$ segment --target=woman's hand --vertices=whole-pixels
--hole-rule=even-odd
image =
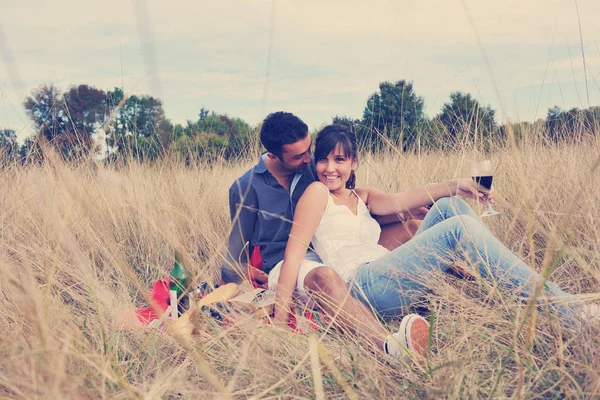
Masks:
[[[489,190],[477,184],[473,179],[465,178],[459,178],[453,180],[455,187],[455,194],[463,197],[475,199],[484,204],[488,201],[492,204],[494,203],[493,198],[493,187]]]
[[[259,284],[267,284],[268,282],[268,274],[267,274],[263,271],[256,268],[250,265],[248,265],[247,276],[248,274],[248,279],[253,282],[255,282]]]
[[[274,316],[273,321],[273,325],[278,328],[286,330],[288,327],[289,319],[290,315],[290,311],[288,307],[276,304]]]
[[[430,209],[426,206],[422,206],[424,207],[420,207],[409,210],[406,214],[404,221],[406,221],[410,219],[423,220],[427,214],[429,210]]]

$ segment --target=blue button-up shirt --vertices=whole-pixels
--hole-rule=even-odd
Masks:
[[[269,273],[283,258],[293,219],[293,212],[299,199],[307,187],[316,180],[315,166],[313,162],[307,165],[291,195],[276,179],[267,168],[262,154],[257,165],[252,168],[234,182],[229,191],[229,197],[230,215],[233,222],[232,230],[229,237],[227,253],[222,268],[222,277],[225,282],[232,281],[239,282],[245,271],[248,258],[248,242],[253,246],[259,246],[265,272]]]

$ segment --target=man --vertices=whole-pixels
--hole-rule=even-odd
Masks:
[[[263,122],[260,133],[260,139],[267,151],[261,155],[257,164],[234,182],[229,191],[229,203],[233,227],[229,237],[226,257],[222,267],[222,281],[227,282],[240,282],[247,272],[248,252],[248,241],[252,247],[259,246],[266,275],[283,261],[295,207],[306,187],[316,180],[315,165],[310,156],[311,138],[306,124],[293,114],[284,112],[277,112],[269,115]],[[309,251],[303,262],[309,268],[303,268],[307,275],[298,277],[297,292],[301,298],[311,297],[327,315],[334,316],[344,330],[359,331],[379,350],[400,358],[404,350],[397,342],[408,343],[408,348],[422,354],[427,347],[423,337],[428,331],[425,320],[412,314],[405,324],[410,323],[400,339],[397,334],[389,335],[371,311],[358,300],[352,297],[345,282],[334,269],[323,265],[316,254]],[[393,248],[410,238],[410,232],[398,224],[391,224],[383,228],[380,243],[386,247]],[[274,289],[279,275],[271,274],[269,278],[269,288]],[[419,224],[412,224],[415,232]]]

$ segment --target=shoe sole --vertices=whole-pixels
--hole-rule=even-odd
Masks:
[[[428,353],[429,345],[429,334],[430,324],[422,317],[416,314],[409,314],[402,319],[399,331],[404,333],[405,347],[414,355],[420,358],[426,358]]]

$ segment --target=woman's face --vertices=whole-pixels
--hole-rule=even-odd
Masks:
[[[356,160],[346,156],[343,147],[338,144],[335,149],[328,154],[327,157],[315,160],[318,179],[327,186],[330,192],[336,192],[345,189],[352,170],[356,168]]]

